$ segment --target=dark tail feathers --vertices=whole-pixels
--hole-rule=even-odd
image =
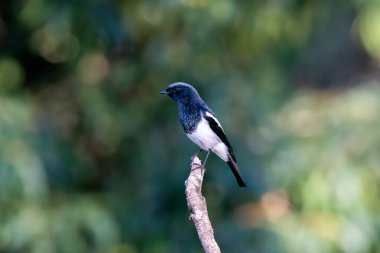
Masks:
[[[227,163],[232,171],[237,181],[239,186],[242,187],[246,187],[246,184],[241,175],[241,173],[237,165],[237,164],[231,156],[229,155]]]

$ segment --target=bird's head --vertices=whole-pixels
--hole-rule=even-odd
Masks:
[[[180,82],[175,83],[171,84],[166,88],[166,90],[160,92],[160,94],[167,95],[175,101],[175,102],[180,103],[186,103],[193,100],[199,100],[200,98],[198,93],[194,87],[188,84]]]

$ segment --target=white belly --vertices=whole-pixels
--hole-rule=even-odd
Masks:
[[[204,119],[203,118],[193,133],[187,135],[189,138],[191,140],[201,148],[206,151],[210,150],[220,157],[222,160],[227,161],[228,159],[228,149],[226,146],[220,139],[212,130],[209,126],[208,122]]]

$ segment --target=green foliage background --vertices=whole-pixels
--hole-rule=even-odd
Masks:
[[[378,73],[380,56],[380,6],[378,0],[324,1],[300,0],[272,1],[188,0],[144,1],[2,0],[0,6],[0,253],[33,252],[113,252],[117,253],[156,252],[202,252],[194,227],[189,220],[184,195],[184,181],[188,173],[189,157],[199,149],[184,136],[178,121],[174,103],[158,93],[169,84],[180,80],[193,84],[220,119],[234,147],[241,169],[249,184],[249,189],[239,189],[227,166],[214,156],[210,158],[203,189],[217,238],[223,252],[338,252],[359,253],[380,251],[380,78]]]

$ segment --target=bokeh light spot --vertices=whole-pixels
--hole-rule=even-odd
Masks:
[[[84,57],[80,60],[79,67],[79,72],[81,81],[85,84],[92,85],[97,84],[104,80],[108,74],[109,70],[109,64],[107,60],[102,53],[93,53]]]
[[[80,44],[78,38],[73,34],[69,32],[68,28],[62,30],[61,29],[59,33],[54,25],[45,25],[44,27],[35,31],[31,38],[30,44],[32,48],[36,51],[45,59],[49,62],[56,64],[59,63],[63,63],[75,59],[79,52],[80,48]]]
[[[379,60],[380,60],[380,8],[372,7],[362,13],[359,19],[359,29],[360,37],[364,46],[368,53]]]
[[[3,59],[0,59],[0,92],[10,91],[13,90],[18,87],[22,83],[24,78],[24,74],[22,68],[17,61],[11,58],[7,58]]]

